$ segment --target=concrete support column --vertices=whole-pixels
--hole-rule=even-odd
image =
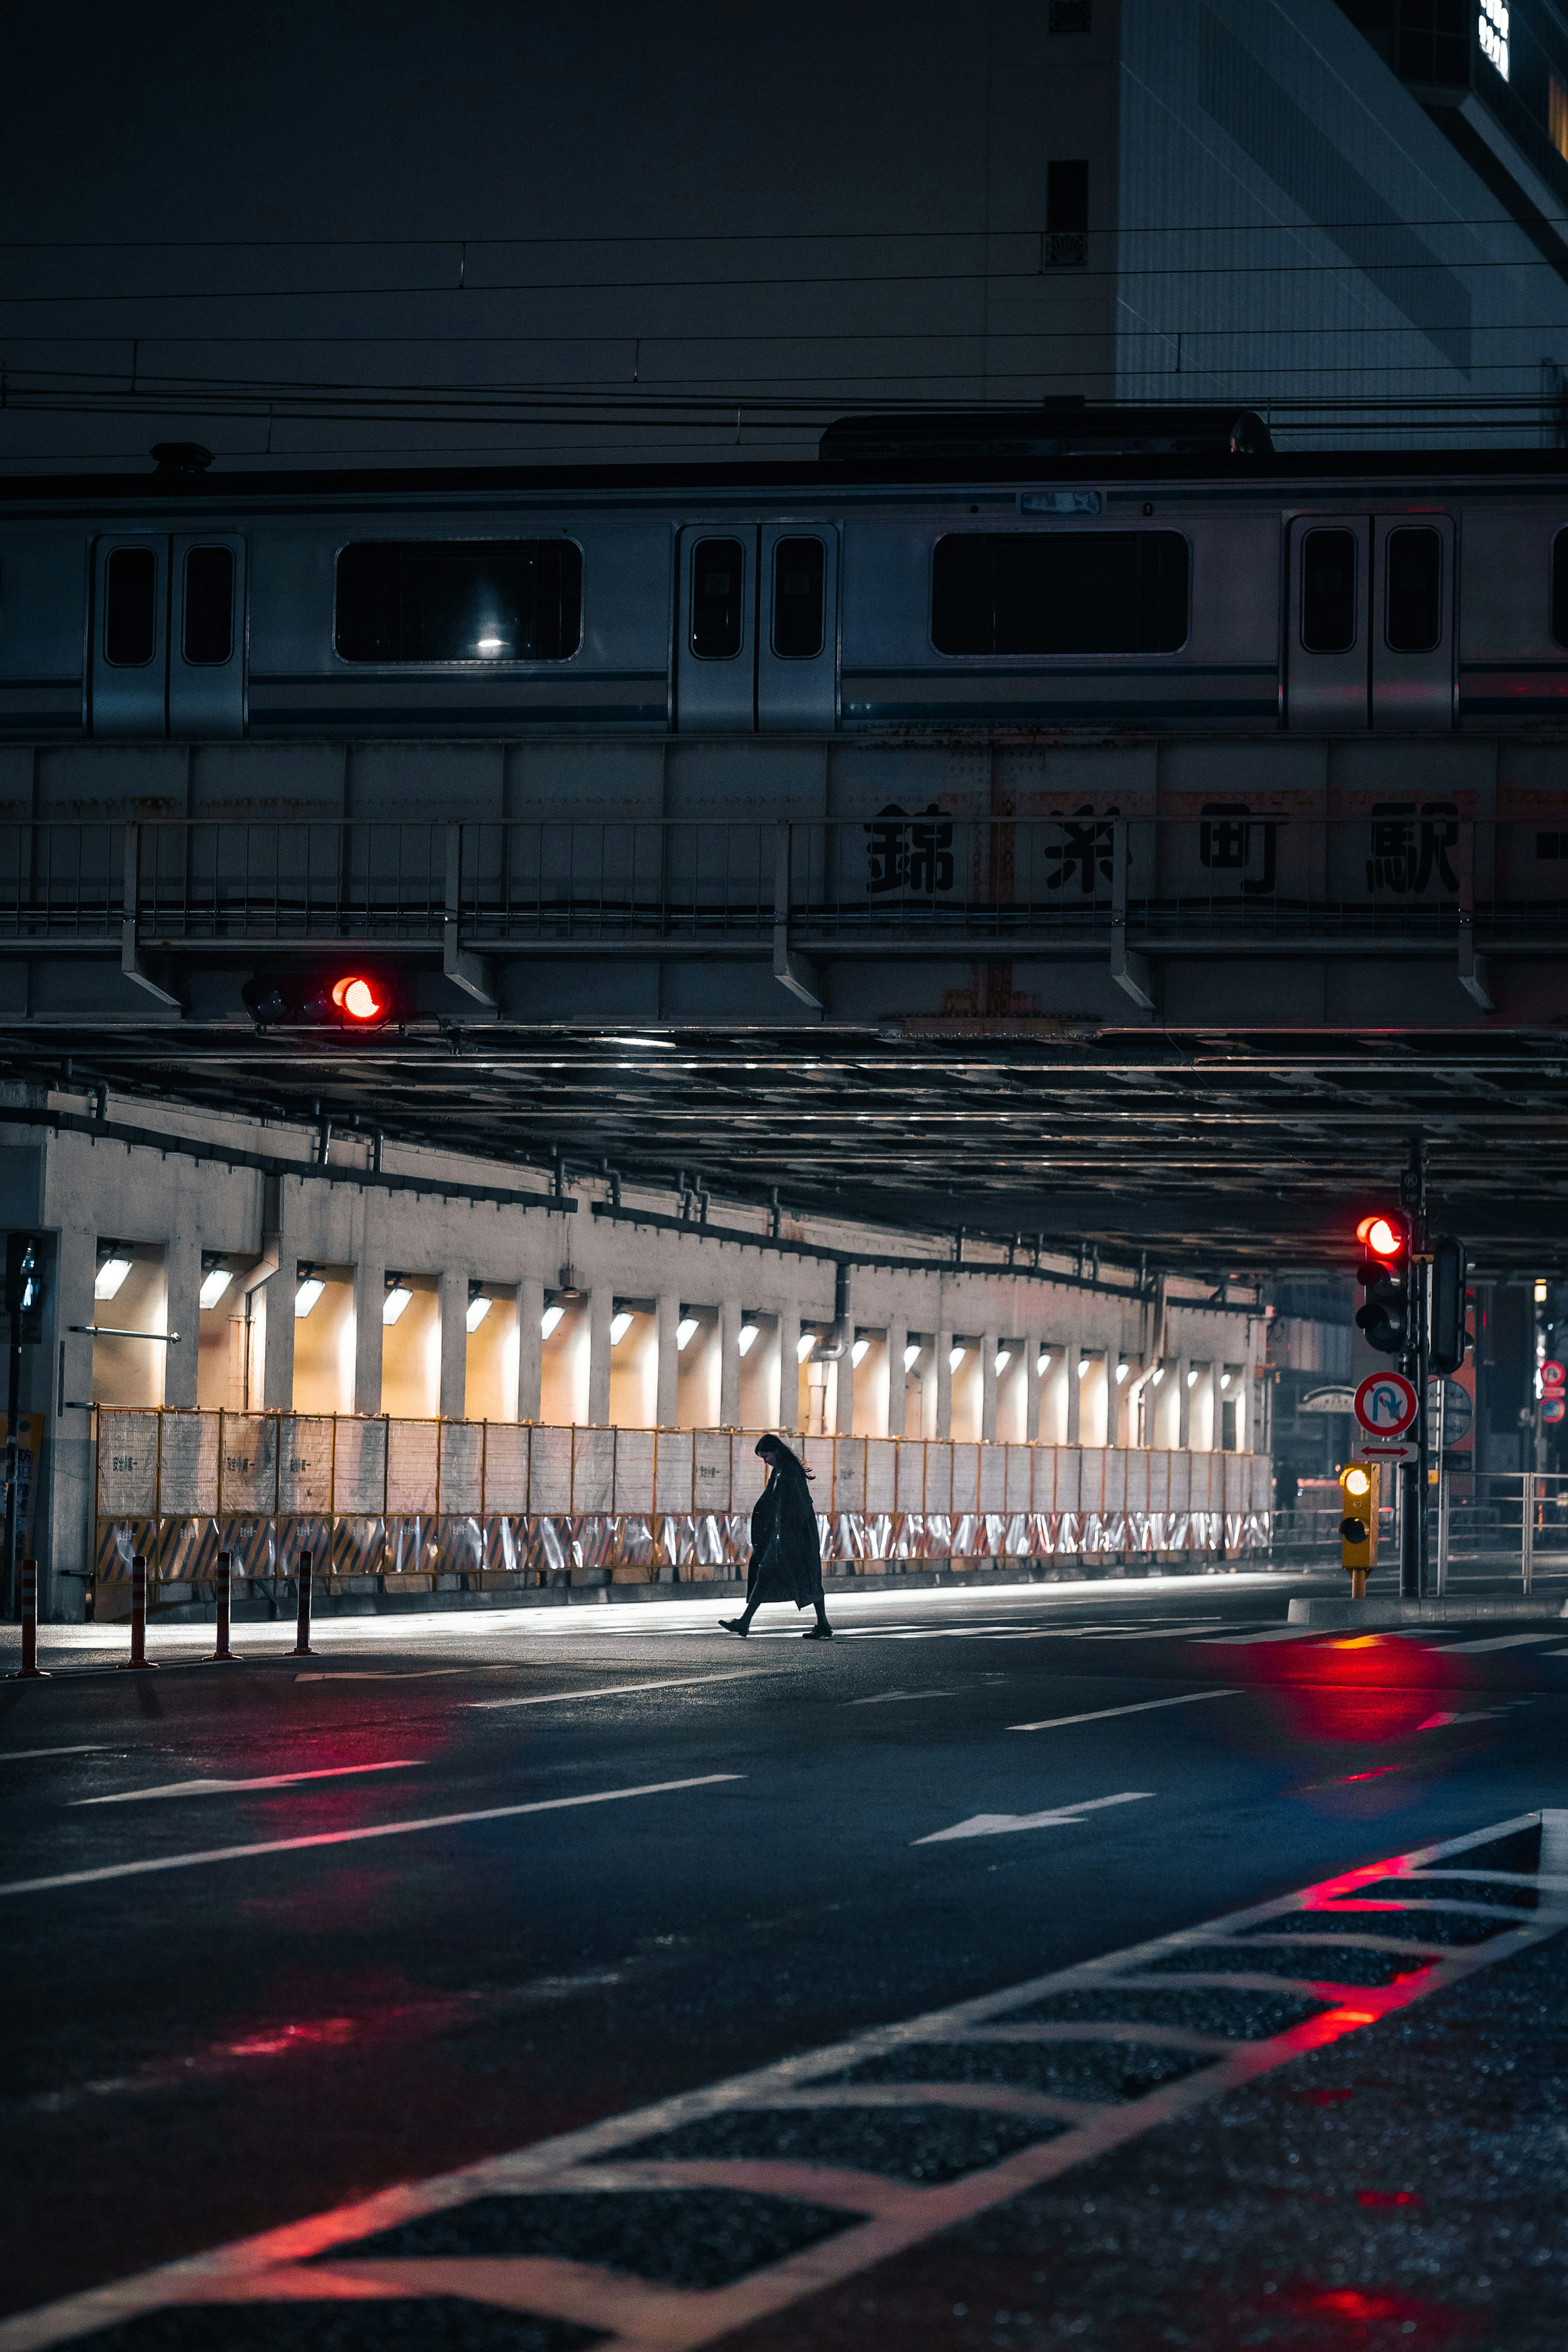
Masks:
[[[439,1380],[439,1411],[443,1418],[463,1418],[466,1405],[467,1311],[468,1294],[468,1271],[446,1271],[439,1275],[440,1357]]]
[[[997,1427],[997,1379],[995,1361],[999,1343],[997,1334],[987,1331],[981,1338],[981,1436],[983,1441],[995,1441]]]
[[[1079,1365],[1083,1360],[1086,1351],[1081,1341],[1075,1334],[1066,1341],[1067,1425],[1066,1443],[1075,1446],[1081,1444],[1081,1398],[1082,1383],[1079,1376]]]
[[[279,1268],[262,1287],[266,1301],[262,1376],[262,1402],[264,1409],[287,1411],[292,1408],[295,1326],[294,1305],[299,1285],[296,1243],[286,1231],[282,1236]]]
[[[656,1424],[663,1429],[677,1426],[678,1406],[679,1294],[661,1292],[657,1297],[657,1358]]]
[[[740,1298],[726,1297],[721,1301],[719,1323],[720,1376],[719,1426],[734,1430],[741,1425],[741,1370],[740,1339],[742,1313]]]
[[[950,1439],[952,1433],[952,1369],[950,1360],[954,1334],[949,1329],[939,1329],[934,1338],[937,1380],[935,1435],[940,1440]]]
[[[592,1426],[608,1426],[609,1414],[612,1347],[610,1330],[614,1303],[612,1291],[607,1282],[595,1285],[589,1297],[589,1367],[587,1420]]]
[[[165,1330],[179,1333],[179,1341],[163,1349],[165,1358],[163,1400],[170,1408],[196,1406],[199,1349],[199,1301],[201,1243],[200,1231],[192,1227],[170,1236],[165,1247]]]
[[[905,1370],[903,1358],[908,1342],[907,1327],[901,1322],[889,1324],[887,1334],[888,1397],[887,1433],[889,1436],[900,1437],[905,1433]]]
[[[96,1232],[92,1227],[64,1226],[59,1234],[56,1265],[55,1328],[64,1347],[62,1392],[68,1409],[49,1423],[50,1454],[47,1496],[48,1522],[47,1545],[40,1543],[40,1616],[47,1622],[79,1622],[85,1614],[86,1579],[92,1567],[91,1551],[93,1454],[90,1415],[68,1402],[86,1402],[91,1396],[92,1338],[69,1328],[95,1322]]]
[[[849,1311],[847,1318],[845,1333],[845,1352],[836,1364],[835,1409],[831,1427],[836,1433],[847,1435],[853,1433],[857,1370],[852,1353],[855,1332],[853,1304],[853,1287],[851,1284]]]
[[[779,1366],[779,1393],[776,1425],[781,1433],[793,1433],[798,1424],[798,1370],[797,1352],[800,1336],[800,1319],[798,1308],[787,1307],[780,1311],[778,1322]]]
[[[355,1322],[354,1343],[353,1412],[373,1416],[381,1411],[384,1344],[383,1313],[385,1300],[385,1265],[381,1251],[364,1253],[354,1269],[353,1303]]]
[[[1178,1423],[1177,1444],[1180,1450],[1189,1450],[1191,1434],[1191,1406],[1193,1391],[1188,1383],[1187,1376],[1191,1366],[1184,1354],[1176,1360],[1175,1371],[1178,1381]]]
[[[535,1423],[540,1419],[542,1394],[542,1320],[544,1286],[542,1277],[526,1276],[520,1277],[518,1288],[519,1340],[517,1418],[520,1422]]]
[[[1024,1343],[1026,1353],[1026,1410],[1025,1440],[1032,1444],[1037,1442],[1040,1433],[1041,1382],[1038,1368],[1039,1358],[1045,1348],[1045,1339],[1039,1332],[1032,1331],[1026,1335]]]

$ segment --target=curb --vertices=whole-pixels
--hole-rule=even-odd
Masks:
[[[1362,1601],[1297,1598],[1289,1602],[1289,1624],[1342,1630],[1370,1630],[1412,1624],[1498,1620],[1548,1624],[1568,1618],[1568,1603],[1553,1594],[1538,1601],[1526,1597],[1470,1597],[1453,1595],[1425,1601]]]

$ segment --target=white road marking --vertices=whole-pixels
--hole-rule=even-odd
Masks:
[[[1443,1654],[1479,1654],[1519,1646],[1535,1645],[1555,1639],[1553,1633],[1517,1633],[1510,1634],[1491,1636],[1447,1645]]]
[[[1492,1719],[1504,1711],[1500,1709],[1488,1709],[1473,1712],[1437,1712],[1416,1726],[1417,1731],[1425,1731],[1463,1724]]]
[[[111,1744],[94,1742],[26,1750],[0,1752],[0,1762],[72,1755],[89,1752],[100,1752]]]
[[[740,1780],[743,1775],[725,1772],[560,1798],[178,1854],[0,1885],[0,1896],[49,1890],[233,1860],[324,1847],[678,1791]]]
[[[416,1769],[423,1759],[392,1759],[382,1762],[337,1767],[244,1779],[205,1779],[71,1801],[76,1807],[187,1796],[234,1793],[286,1787],[303,1782],[399,1769]]]
[[[340,1670],[298,1674],[293,1677],[296,1684],[334,1682],[340,1680],[408,1680],[447,1677],[477,1672],[500,1670],[483,1662],[474,1662],[466,1665],[435,1669],[391,1670]]]
[[[1078,1825],[1086,1815],[1100,1809],[1152,1799],[1156,1791],[1128,1791],[1026,1815],[981,1814],[945,1830],[911,1842],[912,1845],[1007,1833],[1047,1827]]]
[[[728,1683],[750,1677],[751,1669],[718,1674],[706,1674],[572,1692],[510,1696],[489,1701],[463,1703],[468,1708],[482,1711],[583,1700],[596,1700],[606,1696],[709,1684]]]
[[[1166,1698],[1029,1723],[1005,1727],[1012,1731],[1030,1732],[1107,1719],[1135,1713],[1201,1702],[1237,1694],[1232,1688],[1202,1691]]]
[[[1327,1629],[1320,1627],[1287,1625],[1242,1634],[1223,1634],[1204,1638],[1204,1646],[1231,1645],[1236,1646],[1259,1643],[1297,1640],[1306,1638],[1321,1638]]]
[[[847,1702],[850,1706],[858,1706],[900,1702],[917,1701],[959,1695],[952,1690],[942,1687],[923,1691],[898,1690],[879,1694]]]

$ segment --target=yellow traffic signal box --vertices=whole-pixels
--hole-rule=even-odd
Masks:
[[[1378,1465],[1354,1463],[1344,1465],[1339,1475],[1343,1514],[1341,1523],[1342,1564],[1351,1577],[1352,1598],[1364,1598],[1367,1573],[1375,1565],[1378,1526]]]

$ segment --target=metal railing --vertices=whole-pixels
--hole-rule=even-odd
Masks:
[[[33,947],[120,940],[128,924],[143,942],[173,948],[349,939],[435,945],[454,927],[479,949],[589,942],[763,948],[782,927],[805,951],[983,943],[1064,949],[1121,939],[1143,950],[1350,948],[1470,952],[1568,951],[1568,829],[1464,820],[1442,803],[1332,822],[1253,815],[1237,807],[1184,819],[1089,814],[972,818],[889,808],[870,818],[833,820],[587,818],[412,823],[332,819],[16,822],[0,824],[0,941]]]
[[[1548,1591],[1568,1599],[1568,1475],[1534,1472],[1482,1473],[1451,1472],[1431,1496],[1430,1590],[1433,1596],[1515,1590],[1525,1595]],[[1340,1561],[1340,1510],[1328,1507],[1290,1507],[1273,1513],[1270,1552],[1277,1564],[1334,1568]],[[1369,1580],[1369,1591],[1386,1593],[1399,1587],[1398,1512],[1386,1505],[1380,1513],[1378,1562]]]

